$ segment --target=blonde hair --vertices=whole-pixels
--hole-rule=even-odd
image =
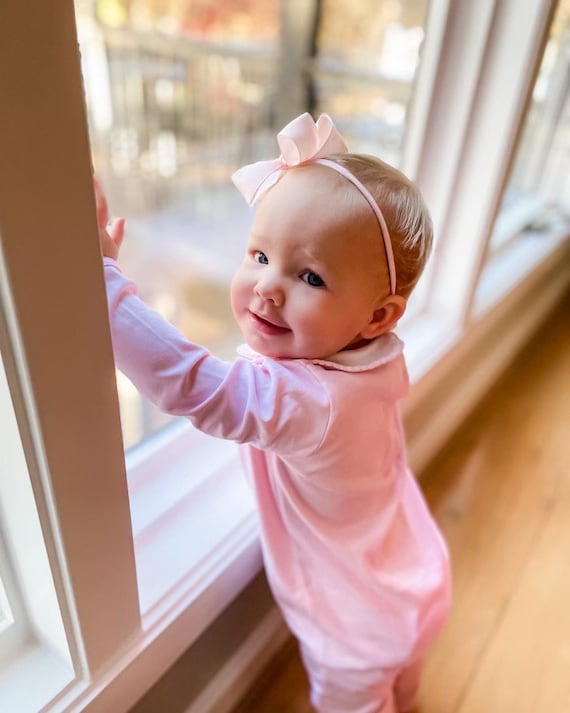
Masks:
[[[373,156],[357,154],[336,154],[327,158],[346,168],[369,190],[383,213],[389,230],[396,268],[396,294],[406,297],[411,293],[421,275],[431,251],[433,239],[433,229],[430,215],[418,187],[401,172],[388,164]]]

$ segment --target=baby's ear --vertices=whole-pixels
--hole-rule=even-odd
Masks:
[[[369,323],[361,333],[362,338],[371,339],[391,330],[402,316],[404,314],[407,304],[407,299],[399,295],[389,295],[374,312],[372,318]]]

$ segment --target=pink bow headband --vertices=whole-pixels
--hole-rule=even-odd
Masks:
[[[232,177],[233,182],[243,195],[249,205],[253,205],[274,185],[280,180],[286,170],[303,164],[316,163],[330,167],[350,181],[359,191],[368,202],[377,219],[382,237],[388,269],[391,295],[396,293],[396,274],[394,256],[388,228],[380,208],[370,192],[349,170],[325,157],[337,153],[347,153],[348,149],[342,137],[327,114],[321,115],[315,124],[309,113],[304,113],[285,126],[276,136],[281,153],[280,158],[258,162],[244,166],[236,171]]]

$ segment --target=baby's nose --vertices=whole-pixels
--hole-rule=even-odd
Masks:
[[[259,279],[258,280],[254,288],[256,294],[263,299],[271,302],[276,306],[282,306],[285,299],[285,294],[281,282],[276,275],[275,275],[268,272]]]

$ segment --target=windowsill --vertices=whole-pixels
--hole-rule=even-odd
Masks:
[[[257,527],[253,497],[242,473],[236,445],[210,437],[196,431],[183,421],[154,441],[155,453],[160,453],[160,471],[150,478],[145,472],[153,457],[134,463],[127,463],[140,604],[145,629],[152,626],[166,612],[180,602],[200,596],[231,561],[238,558],[243,548],[248,549],[257,539]]]
[[[485,267],[480,278],[473,305],[473,319],[479,319],[499,302],[533,271],[540,262],[544,260],[566,241],[570,233],[570,226],[567,219],[560,218],[545,230],[535,231],[527,230],[515,240],[511,241],[505,249],[497,251]]]
[[[64,661],[49,649],[39,644],[35,644],[28,647],[15,659],[11,665],[0,673],[0,693],[1,709],[7,713],[13,711],[19,713],[36,713],[44,708],[46,701],[52,700],[73,681],[74,673]]]
[[[508,244],[514,237],[522,232],[539,214],[545,210],[544,202],[536,195],[525,195],[514,202],[514,204],[502,209],[497,218],[492,237],[490,246],[493,251],[498,251]]]
[[[406,361],[411,384],[417,384],[455,343],[459,337],[459,332],[449,319],[433,314],[427,313],[420,315],[408,324],[398,329],[398,334],[404,342]]]

